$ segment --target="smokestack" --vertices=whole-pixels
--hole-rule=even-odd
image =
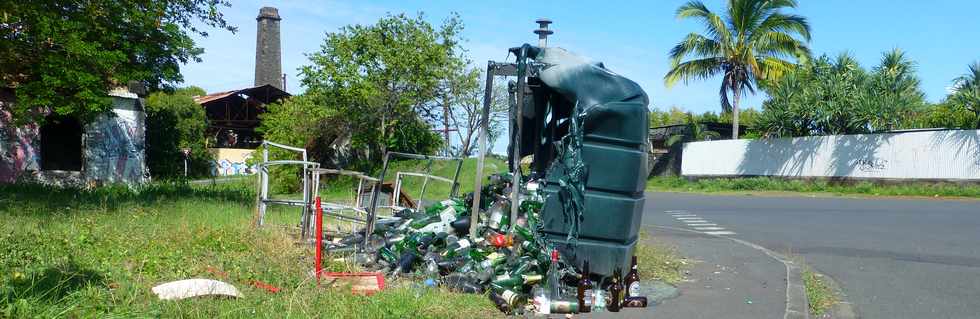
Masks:
[[[280,89],[284,89],[282,78],[281,54],[280,39],[280,18],[277,8],[273,7],[264,7],[260,9],[257,19],[257,35],[255,69],[255,86],[260,86],[268,84]]]
[[[538,35],[539,42],[538,46],[542,48],[547,47],[547,37],[555,32],[549,29],[549,25],[553,22],[549,19],[545,18],[540,18],[535,21],[535,23],[538,23],[539,27],[538,29],[534,30],[534,33]]]

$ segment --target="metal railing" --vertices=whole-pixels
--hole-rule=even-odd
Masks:
[[[262,227],[265,223],[265,218],[269,204],[292,206],[301,206],[301,218],[300,223],[302,240],[306,241],[313,232],[313,224],[312,219],[315,194],[310,185],[313,170],[319,168],[319,163],[309,161],[306,149],[276,143],[264,140],[262,144],[263,152],[262,162],[258,164],[259,184],[259,192],[257,200],[257,225]],[[302,199],[274,199],[269,197],[269,168],[283,165],[302,165]],[[269,152],[270,146],[298,153],[301,155],[302,160],[269,160]]]

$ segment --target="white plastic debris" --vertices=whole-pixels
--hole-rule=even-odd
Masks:
[[[215,280],[207,279],[187,279],[165,283],[154,287],[151,290],[162,300],[176,300],[200,296],[213,295],[220,295],[232,297],[240,297],[240,293],[237,288],[227,283]]]

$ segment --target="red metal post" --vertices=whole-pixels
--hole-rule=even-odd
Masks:
[[[322,272],[322,251],[323,233],[322,229],[323,225],[323,213],[321,205],[321,199],[318,195],[315,200],[316,208],[316,236],[315,259],[315,274],[317,279],[318,285]]]

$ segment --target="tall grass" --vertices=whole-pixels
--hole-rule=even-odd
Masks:
[[[153,184],[142,188],[111,187],[89,190],[52,188],[36,185],[5,185],[0,187],[0,317],[283,317],[369,318],[392,317],[481,317],[497,314],[492,304],[484,296],[454,294],[437,289],[425,289],[410,283],[398,283],[384,292],[370,297],[356,296],[340,288],[318,287],[308,276],[313,261],[309,247],[295,243],[294,225],[299,213],[283,209],[280,216],[270,218],[269,226],[259,229],[251,227],[255,183],[247,181],[209,186],[194,186],[178,183]],[[229,282],[242,291],[244,297],[238,299],[210,298],[176,301],[159,301],[149,289],[157,284],[188,278],[211,278]],[[275,294],[250,286],[250,280],[259,280],[284,289]],[[327,262],[328,270],[349,270],[346,264]]]

